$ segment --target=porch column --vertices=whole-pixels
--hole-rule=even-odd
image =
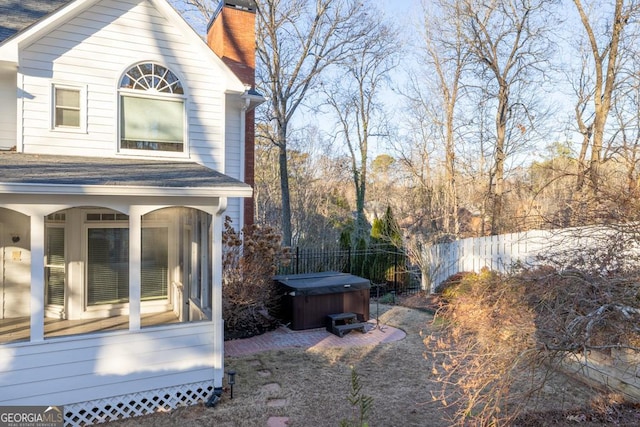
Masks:
[[[141,327],[141,239],[141,208],[136,206],[131,206],[129,213],[129,331],[138,331]]]
[[[30,312],[30,341],[35,342],[44,341],[44,301],[45,289],[44,260],[45,234],[44,215],[32,214],[30,218],[31,236],[30,244],[31,250],[31,263]]]
[[[218,208],[213,216],[212,231],[212,287],[211,298],[214,344],[213,362],[214,368],[214,388],[222,388],[222,383],[224,376],[224,320],[222,314],[222,236],[224,219],[224,215],[227,205],[227,198],[220,198]]]

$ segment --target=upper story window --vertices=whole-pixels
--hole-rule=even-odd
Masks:
[[[185,127],[184,94],[183,86],[175,74],[165,67],[154,63],[142,63],[134,66],[125,73],[120,82],[120,150],[147,150],[165,152],[184,152]]]
[[[52,127],[54,130],[73,131],[83,131],[85,127],[85,109],[83,108],[86,89],[84,87],[57,83],[52,84]]]

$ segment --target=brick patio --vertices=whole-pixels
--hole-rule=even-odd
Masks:
[[[290,348],[323,348],[373,345],[401,340],[406,336],[405,332],[399,329],[388,326],[376,327],[375,321],[368,321],[365,334],[356,331],[352,331],[341,338],[328,332],[323,328],[295,331],[283,326],[275,330],[255,337],[226,341],[224,347],[226,356],[243,356],[268,350]]]

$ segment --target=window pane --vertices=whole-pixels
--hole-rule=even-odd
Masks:
[[[87,300],[89,305],[108,304],[128,302],[129,298],[129,234],[127,228],[90,228],[88,232],[87,285]]]
[[[120,88],[128,88],[143,91],[154,89],[159,92],[178,94],[184,94],[183,88],[177,77],[169,70],[165,67],[154,63],[145,63],[134,66],[127,72],[121,81]]]
[[[142,74],[143,75],[148,75],[153,73],[153,64],[151,63],[143,63],[145,64],[141,64],[137,67],[141,70]]]
[[[53,126],[80,127],[80,91],[77,89],[59,88],[55,88],[55,122]]]
[[[80,127],[80,110],[68,110],[63,108],[57,107],[56,110],[56,121],[55,126],[59,126]]]
[[[164,149],[162,143],[166,143],[168,147],[177,146],[181,151],[184,133],[184,106],[182,100],[167,100],[122,96],[121,114],[122,118],[121,132],[123,141],[138,142],[142,142],[141,147],[133,146],[123,148],[158,149]],[[155,142],[159,145],[150,144]]]
[[[73,89],[66,89],[56,88],[56,106],[61,107],[67,107],[80,108],[80,91]]]
[[[146,227],[142,229],[142,238],[141,257],[142,261],[141,272],[141,301],[147,300],[164,299],[168,297],[168,227]]]

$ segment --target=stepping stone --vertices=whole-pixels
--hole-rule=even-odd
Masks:
[[[270,370],[266,369],[265,370],[261,370],[257,371],[257,372],[259,376],[264,378],[265,377],[270,377],[272,374]]]
[[[262,388],[263,391],[268,392],[278,392],[281,390],[281,386],[277,383],[268,383],[270,384],[265,384]]]
[[[267,422],[267,427],[287,427],[289,424],[289,418],[287,417],[270,417]]]
[[[277,398],[275,399],[268,399],[267,402],[267,406],[270,407],[284,407],[286,404],[286,399]]]

